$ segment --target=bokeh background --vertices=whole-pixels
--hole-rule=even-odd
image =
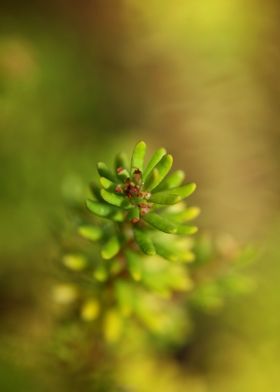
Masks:
[[[142,386],[138,391],[246,392],[277,391],[280,387],[280,253],[279,244],[280,226],[279,201],[280,137],[279,133],[280,117],[280,44],[280,7],[278,1],[242,0],[229,1],[221,0],[182,1],[148,0],[83,0],[17,1],[1,1],[0,12],[0,237],[1,244],[0,285],[0,389],[4,391],[70,390],[65,387],[63,377],[53,369],[52,359],[44,350],[53,324],[47,292],[52,272],[48,261],[53,247],[52,227],[64,211],[64,195],[70,187],[78,194],[95,175],[95,163],[99,160],[110,160],[112,153],[122,149],[130,151],[138,139],[145,139],[151,148],[165,146],[175,157],[175,166],[186,171],[188,179],[197,182],[198,188],[194,200],[204,211],[199,220],[201,230],[232,235],[242,243],[252,243],[261,250],[261,255],[250,271],[258,283],[254,293],[237,301],[229,302],[219,314],[201,316],[192,342],[184,356],[184,363],[153,361],[148,355],[131,364],[131,372],[125,371],[127,363],[120,372],[122,378]],[[165,373],[160,383],[158,373]]]

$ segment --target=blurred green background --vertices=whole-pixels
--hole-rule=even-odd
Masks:
[[[280,361],[280,260],[279,237],[280,233],[279,194],[280,143],[279,130],[280,66],[279,25],[280,7],[277,1],[263,2],[259,0],[144,1],[128,0],[60,0],[20,2],[14,0],[0,3],[0,238],[1,244],[0,285],[0,391],[15,391],[68,390],[62,376],[53,370],[52,358],[43,350],[53,326],[48,293],[53,267],[48,262],[53,250],[52,226],[64,213],[64,193],[75,184],[77,196],[95,175],[95,164],[99,159],[110,161],[111,155],[121,149],[130,151],[137,140],[144,139],[152,147],[166,146],[175,157],[175,166],[186,171],[188,180],[194,180],[199,185],[194,200],[203,210],[199,223],[201,230],[217,233],[229,233],[242,243],[253,243],[262,250],[260,259],[250,270],[259,285],[254,293],[240,300],[229,302],[220,314],[197,317],[194,337],[184,356],[184,363],[158,361],[147,353],[130,362],[131,371],[127,371],[126,353],[119,370],[120,378],[130,385],[138,385],[139,391],[246,392],[277,391],[280,387],[279,365]],[[163,368],[164,375],[160,383],[157,375]]]

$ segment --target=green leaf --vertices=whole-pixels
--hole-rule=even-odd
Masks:
[[[124,215],[122,211],[112,206],[107,204],[94,201],[93,201],[89,199],[87,200],[86,201],[86,205],[89,210],[94,214],[97,216],[105,218],[111,219],[117,222],[122,222],[124,219]]]
[[[143,181],[145,181],[147,177],[158,163],[166,153],[166,151],[164,148],[160,148],[154,153],[149,162],[146,168],[144,169],[143,174]]]
[[[115,206],[120,207],[127,205],[127,202],[123,196],[121,195],[109,192],[107,190],[103,189],[100,192],[104,200],[108,203]]]
[[[177,234],[190,235],[195,234],[198,230],[199,229],[195,226],[181,225],[182,226],[177,226]]]
[[[99,264],[95,270],[93,274],[96,280],[100,282],[105,282],[108,278],[108,272],[106,267],[103,262],[101,263],[99,263]]]
[[[146,181],[144,185],[145,190],[150,191],[157,187],[166,176],[170,170],[172,166],[173,162],[173,158],[169,153],[168,155],[164,155],[152,171],[148,176]],[[152,176],[153,180],[150,179]]]
[[[128,265],[128,269],[131,275],[135,281],[140,281],[142,277],[142,261],[141,257],[134,252],[127,250],[125,253],[127,259]]]
[[[100,239],[102,236],[102,232],[101,228],[95,226],[89,225],[83,225],[78,228],[78,233],[84,238],[92,241],[96,241]]]
[[[134,294],[132,288],[130,284],[123,280],[117,280],[115,284],[115,291],[117,299],[121,313],[125,316],[129,316],[131,313],[133,309],[134,305]]]
[[[144,159],[146,151],[146,146],[145,142],[141,141],[136,144],[136,145],[133,152],[131,162],[131,171],[132,173],[134,169],[139,169],[140,171],[144,171],[143,170]]]
[[[112,236],[103,246],[101,250],[101,255],[103,259],[108,260],[112,258],[117,255],[119,251],[121,246],[119,241],[117,237],[116,236]]]
[[[171,219],[176,221],[177,222],[182,223],[195,219],[200,213],[200,208],[196,207],[189,207],[182,211],[174,213],[171,213],[170,216]]]
[[[91,192],[95,199],[99,201],[103,201],[103,197],[102,199],[100,192],[100,188],[96,183],[92,182],[90,184],[90,188]]]
[[[63,264],[68,268],[74,271],[80,271],[84,269],[87,265],[87,260],[84,255],[78,254],[68,254],[63,256]]]
[[[175,234],[177,230],[177,228],[175,224],[167,219],[155,213],[151,213],[151,212],[143,216],[143,219],[152,226],[161,231],[172,234]]]
[[[132,223],[134,224],[139,222],[140,218],[140,214],[139,207],[136,207],[129,210],[128,215],[128,220]]]
[[[185,175],[184,171],[180,170],[176,170],[178,171],[175,171],[163,180],[160,185],[159,185],[153,190],[157,192],[159,191],[173,188],[177,187],[181,185],[185,177]]]
[[[178,261],[179,257],[174,251],[173,248],[164,244],[159,242],[155,242],[154,244],[155,244],[156,251],[158,255],[169,261]]]
[[[109,344],[117,342],[120,338],[123,331],[123,320],[121,314],[117,310],[111,309],[106,312],[106,313],[104,317],[103,328],[104,337]]]
[[[83,304],[80,311],[81,317],[84,321],[89,322],[94,320],[99,316],[100,310],[100,306],[99,302],[95,299],[90,299],[83,303]]]
[[[100,183],[103,188],[110,191],[115,191],[116,185],[116,184],[104,177],[100,177]]]
[[[129,172],[125,169],[122,170],[118,172],[117,171],[117,176],[122,182],[126,182],[124,181],[129,178]]]
[[[148,255],[155,255],[156,253],[154,245],[151,239],[147,233],[137,228],[134,228],[134,234],[135,240],[138,245],[143,252]]]
[[[154,168],[150,174],[148,176],[144,184],[144,190],[148,191],[149,190],[154,188],[159,181],[160,176],[159,174],[159,170],[156,168]]]
[[[109,169],[106,164],[102,162],[98,162],[97,164],[97,168],[98,172],[101,177],[105,177],[106,178],[113,182],[117,181],[116,180],[116,177],[114,175]]]
[[[152,194],[149,200],[151,202],[163,205],[172,205],[178,203],[180,200],[181,202],[181,197],[175,194],[171,194],[166,192],[159,192],[161,193],[153,194]]]
[[[180,198],[179,199],[178,201],[189,196],[194,192],[196,188],[196,184],[194,183],[190,183],[183,186],[175,188],[173,188],[167,191],[157,192],[152,194],[152,196],[150,200],[152,201],[152,198],[156,200],[158,199],[159,200],[164,199],[164,197],[168,197],[168,195],[173,194],[171,195],[176,195]],[[164,204],[165,203],[160,203],[155,201],[155,202],[160,204]],[[171,204],[173,203],[168,203]]]
[[[116,172],[119,168],[125,169],[123,170],[128,170],[128,160],[126,154],[122,153],[118,153],[115,159],[115,168]]]

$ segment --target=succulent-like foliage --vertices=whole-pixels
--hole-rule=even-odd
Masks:
[[[135,146],[130,163],[123,153],[116,156],[113,171],[103,162],[98,163],[99,184],[91,183],[92,197],[85,202],[90,213],[82,216],[77,230],[79,235],[85,242],[64,255],[62,260],[65,267],[72,272],[73,283],[56,286],[55,297],[59,302],[71,303],[75,300],[82,318],[86,321],[101,320],[105,337],[109,340],[117,340],[126,319],[132,317],[154,333],[168,333],[168,325],[171,329],[170,317],[174,320],[180,319],[175,326],[182,326],[183,316],[174,303],[168,305],[166,301],[172,297],[174,293],[190,290],[193,285],[185,264],[193,260],[194,256],[191,250],[193,240],[188,236],[196,232],[198,228],[188,223],[200,213],[198,207],[188,207],[183,200],[192,194],[197,186],[193,183],[181,185],[185,176],[181,170],[174,171],[170,174],[174,158],[162,148],[156,151],[147,163],[144,163],[146,144],[142,141]],[[92,244],[97,242],[99,251]]]
[[[214,311],[222,305],[223,299],[250,289],[251,283],[239,273],[240,266],[249,258],[228,238],[214,242],[210,237],[201,236],[194,241],[190,235],[196,233],[197,227],[189,223],[200,214],[199,208],[186,206],[185,199],[193,193],[196,187],[194,183],[183,184],[185,175],[183,171],[177,170],[170,173],[173,159],[163,148],[157,150],[145,165],[144,160],[147,146],[141,141],[135,146],[130,163],[123,153],[115,157],[114,170],[109,169],[106,164],[101,162],[97,164],[99,183],[92,183],[90,188],[92,195],[86,202],[87,210],[83,207],[76,218],[78,238],[71,240],[62,256],[62,262],[68,273],[67,282],[56,286],[54,292],[55,301],[67,305],[86,322],[90,322],[98,336],[101,332],[107,341],[116,341],[129,326],[136,325],[158,337],[163,341],[180,341],[188,334],[190,321],[187,310],[189,306],[208,311]]]
[[[117,224],[117,229],[114,235],[110,234],[110,241],[104,243],[101,254],[104,259],[111,259],[126,247],[130,247],[133,240],[142,252],[148,255],[167,254],[165,247],[159,244],[154,233],[158,231],[165,233],[183,235],[196,233],[197,228],[186,223],[200,211],[196,208],[186,208],[182,201],[193,193],[196,187],[194,183],[183,185],[184,175],[183,171],[176,171],[168,176],[172,167],[173,157],[162,148],[156,151],[145,166],[144,161],[147,145],[142,141],[135,146],[132,156],[130,166],[124,154],[119,154],[115,160],[115,168],[113,172],[102,162],[97,163],[97,168],[100,178],[100,185],[92,184],[94,200],[89,199],[86,203],[89,210],[96,216],[109,219]],[[95,226],[94,228],[81,228],[80,233],[86,237],[91,236],[90,232],[98,230]],[[178,208],[167,208],[173,205],[177,205],[181,203]]]

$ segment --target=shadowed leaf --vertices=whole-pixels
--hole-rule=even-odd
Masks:
[[[132,276],[134,280],[138,281],[141,280],[142,274],[142,261],[140,256],[134,252],[127,250],[125,253],[128,263],[128,267],[129,271]]]
[[[105,218],[111,219],[117,222],[122,222],[124,219],[124,215],[122,211],[112,206],[107,204],[94,201],[87,199],[86,204],[87,208],[94,214],[97,216]]]
[[[143,219],[152,226],[159,230],[164,232],[173,234],[176,233],[177,229],[176,225],[172,222],[165,218],[155,213],[147,213],[149,214],[143,216]]]
[[[98,162],[97,165],[97,170],[100,176],[108,179],[113,182],[117,181],[116,180],[116,178],[109,168],[108,168],[106,164],[102,162]]]
[[[134,234],[135,240],[138,245],[143,252],[148,255],[155,255],[156,253],[156,251],[153,243],[151,239],[147,233],[137,228],[134,228]]]

